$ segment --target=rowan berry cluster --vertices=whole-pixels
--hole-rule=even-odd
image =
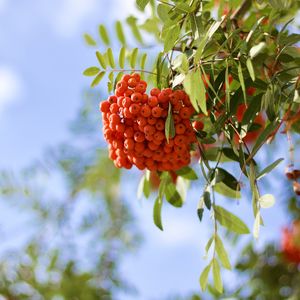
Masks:
[[[109,156],[118,168],[125,168],[129,169],[134,165],[141,170],[147,169],[151,171],[169,171],[179,169],[189,164],[191,159],[190,152],[190,148],[192,143],[196,142],[196,137],[190,122],[190,117],[195,113],[188,96],[183,90],[173,90],[169,88],[161,90],[155,87],[150,91],[150,95],[146,94],[147,83],[141,79],[139,74],[135,73],[131,75],[127,74],[123,76],[116,86],[115,95],[111,96],[106,100],[100,103],[100,109],[102,113],[104,126],[103,130],[105,138],[109,145]],[[168,115],[169,105],[171,105],[171,111],[174,122],[175,130],[175,135],[167,140],[165,134],[165,126]]]

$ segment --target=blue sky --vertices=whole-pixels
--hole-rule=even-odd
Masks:
[[[111,24],[113,20],[119,18],[120,12],[125,16],[134,10],[134,1],[112,0],[108,1],[90,0],[0,0],[0,133],[1,143],[0,168],[18,169],[29,164],[33,160],[40,157],[45,147],[55,145],[68,136],[68,123],[74,118],[82,100],[82,92],[91,80],[82,76],[82,70],[94,63],[94,49],[90,49],[83,43],[82,34],[87,31],[94,33],[99,23]],[[197,207],[199,188],[194,187],[188,196],[186,205],[181,210],[165,207],[164,212],[165,231],[161,233],[152,223],[152,201],[134,201],[137,195],[124,183],[127,196],[138,219],[139,224],[145,235],[145,242],[139,251],[126,259],[121,269],[126,278],[136,286],[141,296],[136,299],[160,299],[174,292],[185,294],[192,290],[198,290],[198,277],[205,263],[203,259],[205,244],[211,232],[211,224],[207,215],[203,224],[199,224],[195,211]],[[274,192],[277,197],[277,206],[263,212],[266,225],[256,246],[261,247],[266,240],[276,239],[282,225],[286,222],[280,203],[285,201],[285,195],[289,188],[283,178],[283,163],[277,177],[273,176],[271,182],[263,187],[265,192]],[[250,212],[250,206],[243,200],[238,203],[222,199],[232,211],[241,214],[251,229],[253,220]],[[275,159],[266,153],[259,158],[265,165]],[[285,149],[279,149],[277,157],[284,156]],[[125,295],[120,295],[120,300],[135,299]],[[227,282],[234,275],[226,273]],[[270,151],[275,151],[273,146]]]

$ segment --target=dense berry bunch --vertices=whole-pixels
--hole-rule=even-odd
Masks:
[[[300,220],[294,222],[291,229],[287,228],[284,229],[282,239],[282,249],[283,253],[288,261],[298,264],[300,264]]]
[[[190,150],[191,144],[195,142],[196,138],[189,119],[193,115],[194,111],[188,96],[183,90],[173,90],[169,88],[161,90],[154,88],[150,91],[150,97],[146,93],[147,83],[141,79],[139,74],[123,75],[123,77],[116,85],[115,95],[111,96],[105,101],[100,103],[100,107],[103,117],[104,126],[103,130],[105,139],[109,144],[109,155],[119,169],[122,167],[129,169],[134,165],[141,170],[145,169],[163,171],[167,171],[176,170],[190,163]],[[169,105],[171,105],[175,129],[175,136],[167,141],[165,134],[165,125],[168,114]]]

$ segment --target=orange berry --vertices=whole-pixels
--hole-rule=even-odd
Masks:
[[[117,125],[118,124],[121,122],[120,116],[114,113],[110,115],[109,120],[110,123],[113,123]]]
[[[156,131],[155,127],[151,125],[146,125],[144,128],[144,133],[148,135],[153,135]]]
[[[150,107],[154,107],[158,105],[158,98],[155,96],[150,96],[148,99],[148,104]]]
[[[132,102],[131,103],[131,98],[127,97],[125,97],[122,101],[122,106],[126,108],[129,108]]]
[[[111,104],[118,102],[117,101],[117,97],[115,96],[109,96],[108,100],[107,101]]]
[[[124,132],[124,136],[127,138],[132,138],[134,136],[134,132],[132,127],[127,127]]]
[[[133,115],[134,115],[138,114],[140,110],[140,106],[138,104],[134,103],[133,102],[129,108],[130,113]]]
[[[156,129],[160,131],[164,130],[165,126],[165,121],[162,119],[158,119],[155,124]]]
[[[159,102],[164,103],[168,102],[169,98],[169,93],[167,93],[165,89],[163,90],[162,90],[158,96],[158,98]]]
[[[163,109],[157,106],[155,107],[153,107],[152,110],[152,116],[156,118],[158,118],[162,115]]]
[[[147,119],[141,116],[140,115],[137,119],[137,123],[139,126],[143,126],[147,125]]]
[[[145,140],[145,136],[144,133],[143,133],[139,131],[138,131],[134,133],[134,139],[137,143],[141,143]]]
[[[113,113],[118,113],[119,111],[119,107],[117,103],[114,103],[110,105],[110,112]]]
[[[180,110],[179,114],[182,119],[186,119],[190,118],[191,114],[191,110],[187,107],[182,107]]]
[[[151,125],[155,125],[156,124],[156,120],[157,120],[155,117],[151,116],[150,115],[147,119],[147,123]]]
[[[160,131],[157,131],[153,136],[155,140],[157,140],[161,141],[165,139],[165,134]]]
[[[140,93],[139,93],[136,92],[132,94],[131,97],[132,102],[141,102],[143,98],[142,94]]]
[[[184,135],[177,135],[174,139],[174,144],[178,146],[179,145],[184,145],[186,143],[186,139]]]
[[[104,101],[100,103],[99,107],[101,112],[106,113],[109,111],[110,107],[110,103],[108,101]]]
[[[160,146],[152,142],[149,142],[148,145],[149,149],[153,151],[157,150],[159,147]]]
[[[137,73],[133,73],[132,75],[131,73],[131,78],[133,78],[137,81],[135,82],[139,82],[141,79],[140,75]]]
[[[141,95],[143,96],[142,101],[142,103],[147,103],[148,99],[148,95],[146,94]]]
[[[185,125],[181,124],[176,124],[175,126],[175,130],[176,134],[180,135],[185,133],[186,128]]]
[[[116,131],[122,133],[126,132],[125,131],[125,125],[121,123],[117,125],[116,126]]]
[[[158,96],[160,93],[160,89],[156,88],[152,88],[154,89],[151,89],[150,94],[152,96]]]
[[[128,82],[128,80],[132,77],[128,74],[124,74],[121,79],[121,81]]]
[[[133,150],[135,145],[134,140],[132,139],[126,139],[124,142],[124,147],[128,150]]]
[[[131,96],[133,93],[133,91],[129,89],[125,91],[124,94],[125,97],[131,97]]]
[[[124,81],[119,81],[116,86],[116,88],[119,92],[123,93],[127,90],[128,86],[126,82]]]
[[[128,81],[128,86],[132,88],[136,87],[137,83],[137,80],[135,78],[131,77]]]
[[[135,143],[134,151],[137,153],[144,153],[145,149],[145,147],[144,143],[136,142],[138,143]]]
[[[140,112],[141,110],[141,114],[142,116],[147,118],[148,117],[151,115],[151,107],[150,109],[149,105],[146,104],[142,105]]]
[[[130,112],[129,108],[124,108],[123,113],[125,117],[129,119],[133,117],[132,113]]]
[[[202,131],[204,127],[204,126],[203,122],[199,121],[194,121],[193,124],[193,128],[197,131]]]

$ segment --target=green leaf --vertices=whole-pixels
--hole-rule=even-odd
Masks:
[[[223,226],[225,227],[229,230],[235,232],[239,234],[248,234],[249,230],[245,223],[239,218],[233,214],[222,207],[220,206],[215,205],[214,207],[215,215],[216,220]]]
[[[157,7],[157,14],[162,21],[164,22],[169,19],[169,14],[168,14],[170,10],[170,7],[167,5],[163,4],[159,4]]]
[[[208,280],[209,273],[211,268],[211,263],[207,266],[206,266],[200,276],[200,279],[199,280],[202,291],[204,291],[206,288]]]
[[[168,143],[169,143],[169,139],[174,137],[175,135],[175,127],[173,118],[172,109],[172,105],[173,104],[169,103],[168,114],[165,124],[165,135]]]
[[[228,197],[232,198],[237,199],[241,198],[241,192],[237,190],[234,190],[228,187],[225,183],[221,182],[219,182],[214,186],[214,190],[220,194],[225,196]]]
[[[273,195],[271,194],[266,194],[262,196],[258,199],[258,201],[259,203],[262,208],[268,208],[272,207],[275,203],[275,199]]]
[[[207,243],[205,247],[206,255],[207,255],[209,250],[211,246],[213,241],[214,241],[214,236],[212,236]]]
[[[175,7],[175,11],[178,11],[180,13],[190,13],[191,11],[191,7],[186,3],[178,3]]]
[[[145,68],[145,66],[147,58],[147,53],[144,53],[141,58],[140,65],[141,69],[144,70]]]
[[[207,208],[208,209],[210,210],[211,208],[211,202],[210,193],[207,189],[205,192],[204,190],[203,197],[203,198],[205,205]]]
[[[99,73],[94,79],[91,84],[91,87],[94,87],[98,85],[104,76],[106,72],[104,71],[103,71]]]
[[[214,285],[216,289],[219,293],[223,293],[223,285],[220,271],[220,267],[218,262],[217,259],[213,258],[212,262],[212,266],[213,270],[212,269],[213,275]]]
[[[166,186],[165,191],[165,195],[166,199],[172,206],[176,207],[180,207],[183,205],[183,201],[174,184],[169,182]]]
[[[138,189],[137,195],[140,200],[143,194],[146,198],[149,198],[150,194],[150,182],[148,173],[150,173],[147,170],[146,172],[142,177],[139,184]]]
[[[106,69],[107,66],[106,63],[104,56],[98,51],[96,51],[96,56],[99,62],[99,63],[103,69]]]
[[[115,68],[115,62],[112,49],[110,48],[107,49],[107,54],[109,63],[112,68]]]
[[[120,49],[119,58],[119,64],[120,68],[122,68],[123,69],[125,65],[125,59],[126,51],[125,47],[123,47]]]
[[[87,34],[84,34],[84,38],[86,43],[90,46],[96,46],[97,44],[96,42],[91,35]]]
[[[136,65],[136,63],[138,52],[138,48],[134,48],[131,54],[130,59],[130,65],[132,69],[134,69]]]
[[[249,54],[251,59],[252,59],[258,55],[266,46],[266,43],[264,42],[260,42],[260,43],[256,45],[251,48]]]
[[[123,29],[122,24],[120,21],[116,21],[115,26],[116,31],[118,39],[121,43],[121,44],[125,45],[126,44],[126,40]]]
[[[231,265],[229,260],[228,255],[222,241],[218,235],[216,235],[215,238],[215,248],[221,262],[224,267],[225,268],[230,270],[231,269]]]
[[[285,159],[282,158],[278,159],[274,162],[262,170],[258,175],[256,179],[258,180],[260,179],[270,172],[280,164],[280,163]]]
[[[206,99],[206,92],[204,83],[201,75],[201,71],[198,69],[199,70],[189,72],[185,77],[185,78],[183,82],[184,88],[186,92],[189,96],[192,104],[196,111],[199,112],[199,105],[201,110],[206,116],[207,114]]]
[[[101,70],[97,67],[91,67],[87,68],[85,71],[84,69],[83,75],[88,76],[93,76],[97,75],[100,71]]]
[[[164,52],[167,52],[171,50],[174,46],[179,37],[180,32],[180,28],[179,24],[175,24],[171,29],[169,29],[165,37],[164,42]]]
[[[181,169],[176,171],[176,174],[184,178],[191,180],[197,180],[198,178],[197,174],[195,172],[191,167],[186,166],[186,167],[181,168]]]
[[[217,182],[222,182],[230,188],[235,191],[240,191],[240,188],[241,190],[240,184],[235,177],[224,169],[219,167],[217,169]]]
[[[261,219],[260,215],[260,211],[258,210],[256,214],[255,219],[253,226],[253,234],[254,238],[258,239],[259,235],[260,227],[260,219]]]
[[[242,70],[241,64],[239,61],[238,66],[238,74],[239,80],[243,93],[244,99],[245,104],[247,100],[246,91],[245,85],[244,78]]]
[[[205,36],[200,39],[200,42],[196,51],[194,58],[195,63],[198,63],[201,58],[202,54],[206,44],[210,41],[213,36],[223,22],[226,17],[227,16],[223,16],[221,19],[221,20],[214,22],[211,26],[206,32]]]
[[[269,136],[276,128],[279,124],[278,120],[273,122],[269,123],[267,127],[264,130],[258,137],[256,141],[255,146],[254,144],[251,154],[253,158],[254,156],[267,139]]]
[[[173,67],[174,69],[178,69],[183,72],[185,73],[188,72],[189,66],[189,64],[187,56],[183,53],[181,54],[180,54],[174,59],[173,63]]]
[[[246,65],[249,73],[252,80],[253,81],[255,81],[255,72],[253,67],[252,62],[250,58],[248,58],[246,62]]]
[[[110,41],[108,33],[105,26],[101,24],[100,26],[99,24],[98,32],[99,30],[99,35],[104,43],[105,45],[109,45],[110,43]]]
[[[253,98],[243,116],[243,119],[241,123],[243,125],[249,125],[251,121],[255,119],[256,115],[260,110],[262,99],[262,94],[259,94]]]
[[[139,9],[141,9],[143,12],[145,8],[150,1],[151,0],[136,0],[136,3]]]
[[[160,52],[157,57],[156,64],[156,74],[157,72],[156,79],[157,86],[160,90],[161,88],[162,83],[161,85],[161,83],[162,79],[161,81],[162,69],[163,65],[162,58],[163,55],[162,52]]]
[[[154,223],[159,229],[163,231],[163,229],[161,217],[161,211],[163,202],[161,197],[157,197],[155,201],[155,202],[153,210],[153,217]]]
[[[143,40],[141,34],[137,25],[137,18],[136,18],[132,16],[131,16],[126,19],[126,20],[131,29],[132,32],[134,36],[139,43],[143,44]]]

